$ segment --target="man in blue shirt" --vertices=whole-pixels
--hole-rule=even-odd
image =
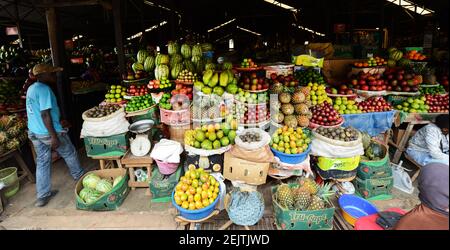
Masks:
[[[44,64],[38,64],[33,69],[33,73],[38,80],[28,88],[26,99],[29,137],[33,144],[36,154],[36,179],[37,199],[35,206],[40,207],[45,206],[49,201],[58,191],[56,190],[51,190],[51,170],[52,150],[57,151],[60,156],[64,159],[69,168],[71,176],[77,181],[85,172],[81,167],[76,150],[67,134],[67,130],[61,123],[59,109],[56,98],[49,85],[56,84],[56,73],[64,69]]]

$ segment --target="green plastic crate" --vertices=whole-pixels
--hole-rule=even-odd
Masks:
[[[163,198],[171,197],[172,192],[179,181],[183,171],[183,166],[182,168],[181,163],[177,170],[172,174],[170,176],[162,175],[159,170],[156,166],[153,168],[151,180],[149,184],[150,190],[152,197],[152,202],[169,202],[172,200]]]
[[[369,179],[363,180],[359,178],[357,178],[352,182],[355,186],[356,191],[360,194],[360,196],[366,199],[369,198],[381,195],[390,195],[393,185],[393,177],[391,176],[392,177],[381,178]]]
[[[382,178],[391,177],[392,175],[392,169],[390,165],[389,157],[389,153],[387,147],[384,145],[382,145],[385,156],[383,159],[374,161],[367,160],[361,159],[357,170],[357,177],[363,180],[377,178]]]
[[[277,229],[282,230],[333,230],[333,218],[335,210],[334,206],[330,203],[327,204],[331,207],[322,210],[304,211],[288,210],[280,206],[275,199],[276,187],[272,187],[272,199],[275,217],[275,222]],[[291,186],[295,186],[295,184],[288,184]]]
[[[123,156],[127,151],[129,147],[129,136],[128,132],[124,133],[107,137],[85,137],[84,140],[87,155],[90,157],[95,156],[106,156],[104,157],[113,156]]]
[[[129,192],[128,182],[129,178],[126,169],[122,168],[118,168],[116,169],[108,169],[92,171],[85,174],[78,182],[75,189],[76,203],[76,208],[81,210],[96,211],[107,211],[116,210],[123,202],[127,196]],[[83,187],[82,182],[83,178],[89,173],[93,173],[102,178],[110,179],[112,182],[115,177],[122,176],[122,180],[109,192],[103,195],[95,202],[91,204],[87,204],[79,197],[79,193]]]

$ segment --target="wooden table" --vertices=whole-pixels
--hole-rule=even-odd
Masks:
[[[121,160],[121,162],[126,169],[127,167],[129,171],[129,175],[130,179],[128,185],[133,189],[131,190],[135,190],[135,188],[149,188],[149,183],[151,176],[152,167],[153,161],[151,157],[150,159],[150,151],[147,155],[140,157],[134,156],[129,149],[126,154]],[[147,180],[146,182],[142,182],[136,181],[136,176],[135,174],[136,168],[145,168],[147,172]]]
[[[25,178],[27,178],[31,183],[35,183],[35,178],[25,163],[21,155],[20,151],[17,149],[5,153],[1,155],[0,156],[0,163],[1,163],[11,158],[14,158],[17,163],[19,167],[18,171],[17,172],[19,181]]]
[[[121,168],[122,168],[121,160],[122,156],[92,156],[91,158],[95,160],[99,160],[101,170],[104,169],[114,168],[114,162],[116,162],[118,167]]]

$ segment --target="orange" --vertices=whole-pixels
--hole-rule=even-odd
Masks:
[[[195,201],[200,201],[201,199],[201,195],[197,193],[196,195],[195,193],[194,200]]]
[[[191,210],[195,210],[196,208],[195,204],[196,203],[192,202],[188,204],[190,205],[189,206],[188,209]]]
[[[209,200],[207,199],[205,199],[202,201],[202,205],[205,207],[207,207],[209,204]]]
[[[192,194],[188,196],[188,202],[193,202],[194,200],[194,196]]]
[[[203,206],[202,202],[200,201],[196,201],[195,204],[196,209],[201,209]]]
[[[208,127],[208,132],[210,133],[214,133],[215,131],[215,126],[213,124],[209,124]]]
[[[202,199],[204,199],[208,198],[208,194],[207,191],[202,191],[201,195]]]
[[[181,208],[188,209],[189,207],[189,203],[186,201],[184,201],[181,206],[183,207]]]

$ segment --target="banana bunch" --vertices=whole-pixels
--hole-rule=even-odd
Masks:
[[[187,130],[184,135],[184,141],[185,145],[194,146],[195,138],[195,131],[193,130]]]

